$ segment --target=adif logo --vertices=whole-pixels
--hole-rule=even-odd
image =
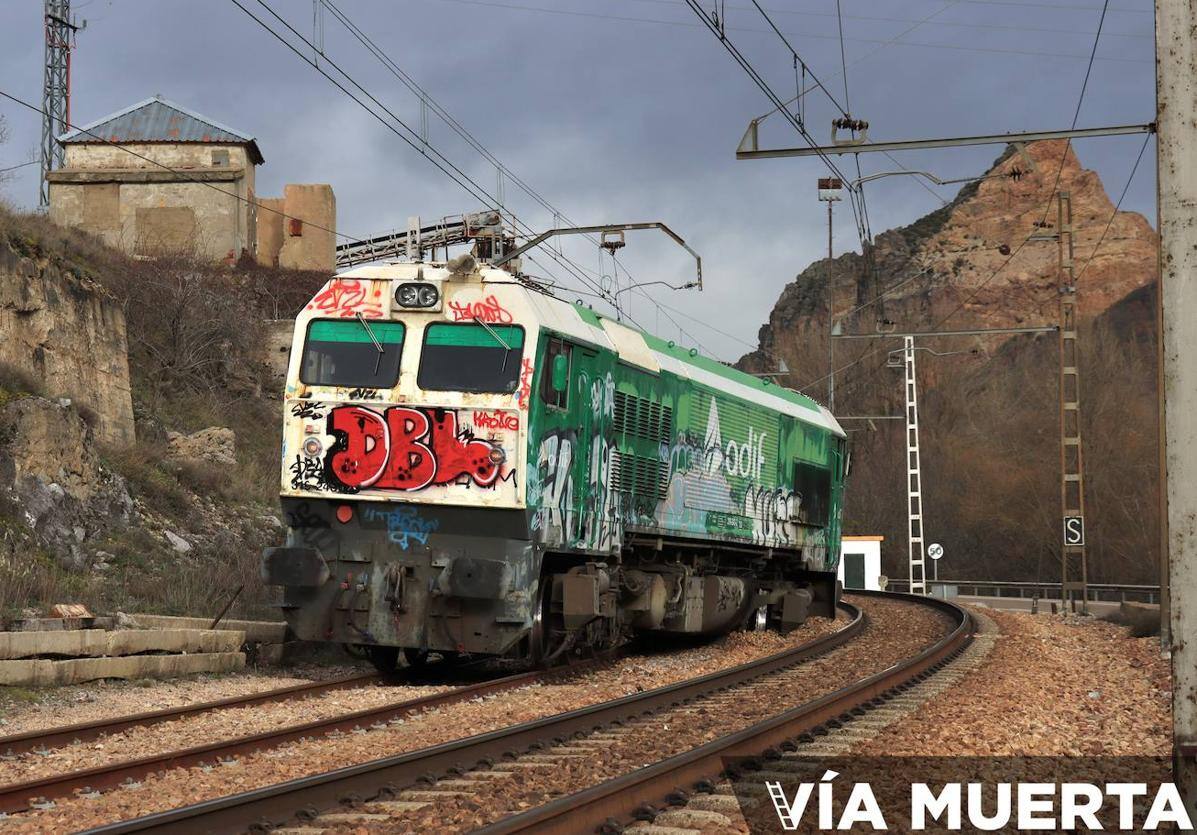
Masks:
[[[998,783],[990,786],[980,783],[945,783],[935,792],[927,783],[917,782],[911,785],[909,815],[911,831],[937,830],[960,831],[963,827],[971,831],[1050,831],[1103,830],[1099,814],[1105,811],[1111,825],[1116,813],[1117,825],[1108,828],[1124,831],[1153,831],[1166,827],[1175,831],[1193,831],[1192,822],[1174,783],[1160,783],[1153,792],[1147,783],[1107,783],[1102,786],[1088,783]],[[889,829],[869,783],[854,783],[837,819],[832,782],[840,774],[827,770],[818,783],[801,783],[791,800],[780,782],[765,782],[783,830],[797,830],[816,790],[818,827],[819,831],[848,831],[859,825],[862,830],[884,831]],[[1143,821],[1136,821],[1136,797],[1144,801],[1152,799]]]
[[[707,472],[713,473],[723,468],[728,476],[738,476],[759,480],[765,463],[764,446],[767,432],[757,433],[752,427],[748,427],[748,440],[742,444],[730,439],[724,444],[720,427],[719,415],[716,399],[711,397],[704,443],[704,451]]]

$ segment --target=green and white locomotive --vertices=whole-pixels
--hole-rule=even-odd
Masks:
[[[331,279],[297,317],[286,387],[281,496],[287,524],[287,544],[264,552],[263,579],[283,587],[283,612],[299,638],[362,645],[379,666],[394,666],[400,649],[412,660],[465,653],[551,659],[577,647],[609,647],[636,633],[710,634],[745,627],[794,628],[809,615],[834,616],[843,484],[847,464],[844,433],[828,410],[806,397],[562,300],[517,275],[467,257],[446,263],[395,263],[357,268]]]

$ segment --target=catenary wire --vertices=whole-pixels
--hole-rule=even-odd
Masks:
[[[1147,147],[1151,138],[1150,133],[1145,137],[1127,180],[1100,236],[1076,277],[1077,284],[1095,257],[1112,225],[1128,192]]]
[[[237,0],[230,1],[302,60],[318,72],[394,134],[419,153],[473,197],[493,209],[501,210],[496,200],[486,190],[430,144],[417,141],[420,135],[395,114],[324,53],[319,53],[324,63],[332,67],[367,98],[403,128],[410,136],[404,134],[334,78],[321,66],[320,62],[309,57]],[[318,48],[262,0],[256,0],[260,5],[316,54]],[[566,264],[570,259],[548,250],[549,255],[563,267],[585,283],[589,280],[579,272]],[[513,212],[507,212],[517,229],[523,225],[525,234],[531,231]]]
[[[477,152],[537,203],[552,214],[555,220],[560,219],[570,226],[578,226],[575,221],[507,167],[466,128],[406,72],[373,40],[331,0],[320,0],[321,5],[329,10],[346,29],[398,79]],[[600,240],[593,235],[587,233],[584,238],[597,245]],[[630,282],[634,280],[625,267],[625,272]],[[613,254],[613,262],[622,266]],[[571,261],[577,268],[581,265]]]
[[[439,0],[439,2],[449,2],[480,7],[607,20],[615,22],[633,22],[693,28],[697,25],[684,21],[615,15],[512,3],[497,2],[493,0]],[[1033,50],[984,47],[973,44],[968,45],[916,42],[905,41],[895,44],[923,49],[938,49],[980,53],[1073,59],[1087,59],[1085,54]],[[1126,63],[1153,63],[1153,59],[1125,57],[1118,55],[1101,55],[1098,60]],[[750,33],[768,33],[769,30],[746,27],[725,27],[729,31],[736,31]],[[838,40],[835,36],[802,32],[801,37],[819,40]],[[851,38],[855,42],[886,45],[887,41],[883,39]],[[1082,7],[1089,10],[1094,7]]]

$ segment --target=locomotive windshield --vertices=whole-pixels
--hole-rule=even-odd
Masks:
[[[386,322],[349,319],[334,320],[314,320],[309,324],[300,371],[300,381],[310,385],[376,388],[391,388],[397,383],[405,328],[401,322]]]
[[[481,393],[510,393],[517,390],[524,342],[524,328],[511,325],[491,325],[479,323],[433,323],[426,327],[417,383],[421,389],[437,391],[461,391]]]

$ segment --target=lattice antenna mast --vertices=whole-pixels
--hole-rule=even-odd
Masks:
[[[909,591],[913,594],[925,594],[927,590],[925,568],[921,471],[915,351],[914,337],[904,336],[904,347],[906,430],[906,469],[908,508]]]
[[[1058,217],[1057,238],[1059,249],[1059,324],[1060,358],[1059,407],[1061,471],[1061,505],[1063,521],[1062,562],[1062,604],[1067,607],[1070,602],[1074,610],[1079,596],[1081,613],[1087,613],[1088,594],[1087,581],[1087,559],[1084,534],[1084,490],[1080,408],[1080,376],[1078,342],[1078,313],[1079,305],[1074,264],[1074,234],[1070,193],[1061,191],[1058,195]]]
[[[82,28],[71,19],[70,0],[44,0],[45,54],[44,87],[42,107],[43,115],[41,150],[42,167],[38,205],[46,208],[49,204],[48,174],[64,165],[64,149],[56,138],[67,130],[70,123],[71,52],[74,47],[76,33]]]

